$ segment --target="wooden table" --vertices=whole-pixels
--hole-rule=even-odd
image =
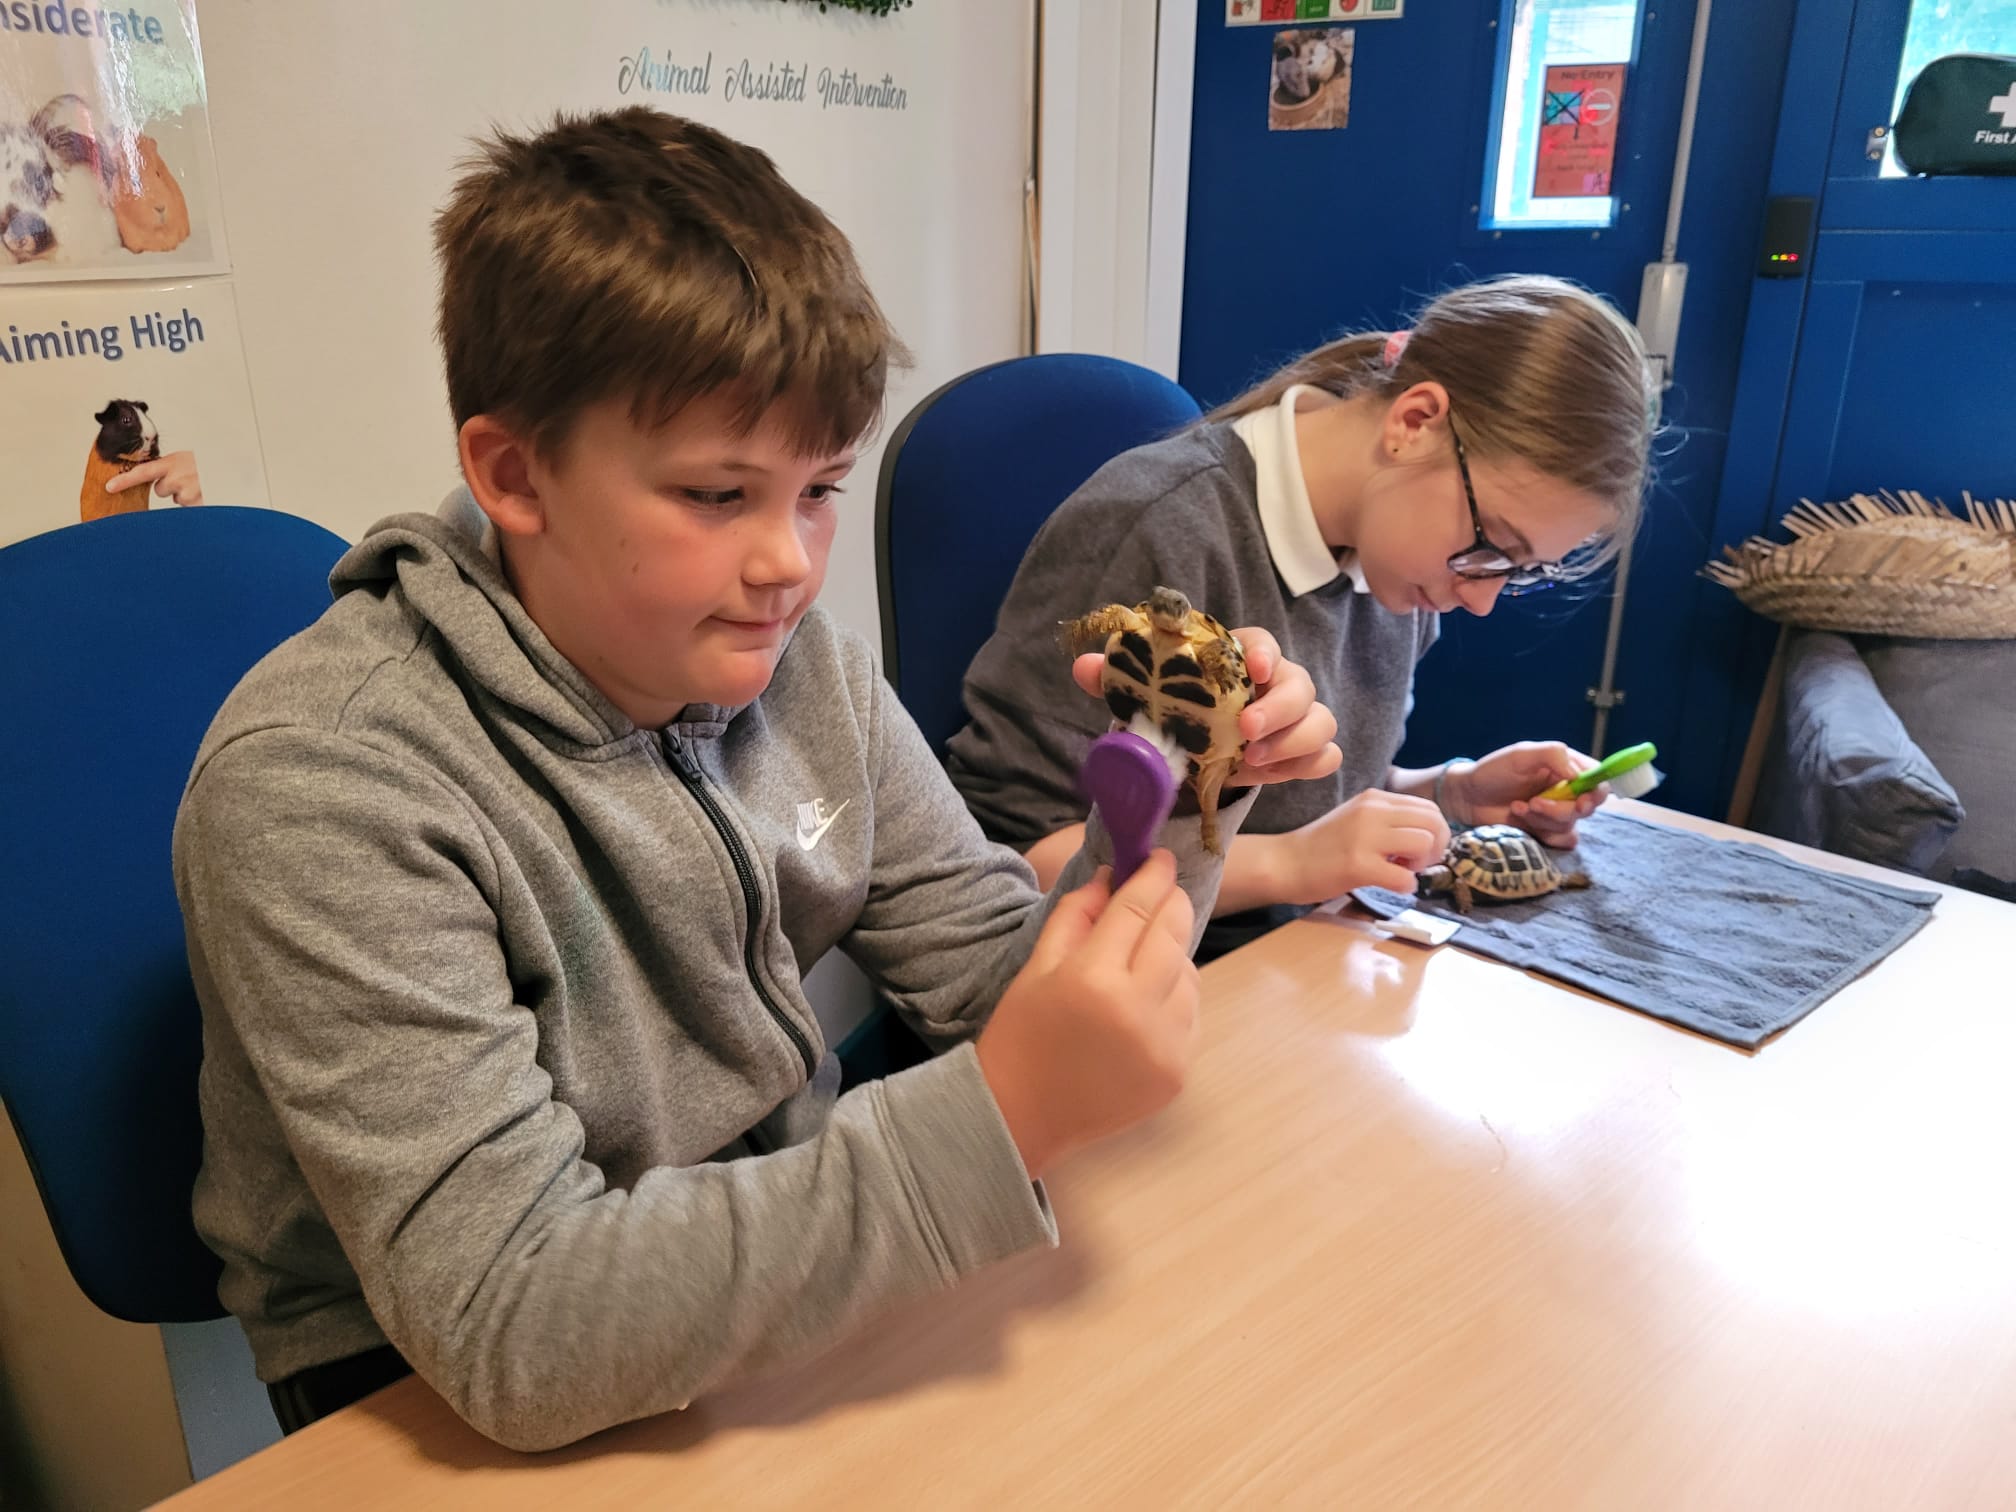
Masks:
[[[1037,1507],[1944,1508],[2016,1506],[2016,1209],[2010,1083],[2016,1072],[2016,908],[1957,891],[1902,951],[1752,1055],[1446,947],[1429,954],[1344,917],[1306,919],[1207,969],[1205,1046],[1185,1096],[1152,1124],[1070,1161],[1050,1181],[1063,1247],[1006,1263],[781,1376],[544,1457],[520,1457],[484,1442],[417,1381],[404,1382],[192,1488],[174,1507]],[[1722,827],[1627,805],[1693,829]],[[1780,846],[1843,870],[1883,873]]]

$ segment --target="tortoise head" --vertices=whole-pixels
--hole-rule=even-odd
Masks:
[[[1190,602],[1182,591],[1158,585],[1151,593],[1146,603],[1147,613],[1155,628],[1169,634],[1182,634],[1192,611]]]

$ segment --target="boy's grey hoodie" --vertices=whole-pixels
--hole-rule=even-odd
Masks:
[[[175,829],[174,868],[204,1020],[205,1161],[194,1199],[199,1230],[226,1261],[221,1296],[243,1323],[266,1381],[389,1342],[477,1429],[514,1448],[544,1448],[686,1402],[731,1376],[811,1347],[877,1308],[1055,1236],[968,1044],[1027,955],[1049,908],[1020,857],[985,840],[861,643],[815,608],[798,627],[765,694],[743,710],[691,707],[664,730],[636,728],[547,643],[483,548],[466,495],[437,516],[404,514],[379,524],[335,569],[331,611],[254,668],[220,711],[199,752]],[[800,979],[837,944],[945,1054],[845,1097]],[[1220,870],[1199,852],[1194,815],[1168,832],[1200,922],[1208,917]],[[1081,883],[1105,848],[1097,828],[1058,890]],[[1251,797],[1220,821],[1234,834]]]

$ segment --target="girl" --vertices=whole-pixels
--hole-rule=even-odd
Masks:
[[[1415,873],[1440,859],[1452,826],[1511,821],[1561,848],[1606,792],[1563,803],[1535,795],[1592,764],[1560,743],[1524,743],[1423,769],[1396,768],[1416,663],[1434,641],[1440,613],[1488,614],[1501,594],[1537,591],[1597,570],[1636,527],[1648,476],[1658,390],[1636,330],[1600,297],[1552,277],[1512,276],[1458,288],[1429,303],[1409,331],[1348,335],[1311,352],[1187,430],[1114,459],[1075,493],[1038,533],[964,686],[970,721],[947,751],[953,780],[990,836],[1021,848],[1046,881],[1076,849],[1084,808],[1074,781],[1088,741],[1108,727],[1104,711],[1055,699],[1055,626],[1105,602],[1139,603],[1158,583],[1177,588],[1224,623],[1270,626],[1340,721],[1341,768],[1325,780],[1266,787],[1231,849],[1203,959],[1359,885],[1413,891]],[[1262,768],[1271,757],[1263,716],[1247,711],[1245,767]]]

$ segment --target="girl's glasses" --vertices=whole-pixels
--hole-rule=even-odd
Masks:
[[[1459,577],[1475,580],[1503,579],[1505,595],[1516,596],[1545,590],[1564,580],[1566,573],[1559,563],[1518,563],[1504,550],[1490,541],[1484,531],[1462,441],[1450,416],[1450,431],[1475,536],[1473,546],[1448,557],[1448,567]]]

